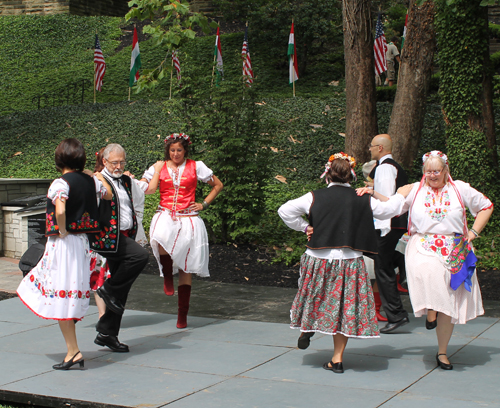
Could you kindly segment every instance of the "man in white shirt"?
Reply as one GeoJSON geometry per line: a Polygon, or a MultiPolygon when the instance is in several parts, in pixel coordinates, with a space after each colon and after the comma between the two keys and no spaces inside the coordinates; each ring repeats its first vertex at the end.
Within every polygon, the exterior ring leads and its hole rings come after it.
{"type": "Polygon", "coordinates": [[[96,327],[98,334],[95,340],[96,344],[107,347],[116,352],[129,352],[128,345],[119,342],[118,335],[127,298],[132,285],[147,263],[149,256],[148,252],[135,241],[138,225],[137,218],[133,207],[132,182],[131,178],[123,174],[126,163],[126,153],[122,146],[115,144],[109,144],[103,152],[103,162],[105,166],[101,173],[106,178],[112,189],[112,200],[100,202],[100,221],[102,229],[100,234],[89,234],[90,248],[106,258],[109,268],[110,276],[96,292],[103,299],[106,305],[106,310],[104,314],[99,320],[96,327]]]}
{"type": "MultiPolygon", "coordinates": [[[[397,285],[396,275],[393,264],[396,247],[400,238],[407,230],[407,219],[404,215],[387,220],[375,220],[375,228],[379,235],[378,242],[378,254],[375,258],[375,274],[384,310],[387,316],[388,322],[386,326],[380,329],[380,333],[389,333],[409,322],[408,315],[403,306],[397,285]]],[[[369,148],[372,160],[377,160],[377,164],[369,176],[374,180],[374,190],[388,197],[393,196],[398,188],[408,183],[408,179],[404,169],[392,158],[392,140],[388,134],[381,134],[373,138],[369,148]]]]}

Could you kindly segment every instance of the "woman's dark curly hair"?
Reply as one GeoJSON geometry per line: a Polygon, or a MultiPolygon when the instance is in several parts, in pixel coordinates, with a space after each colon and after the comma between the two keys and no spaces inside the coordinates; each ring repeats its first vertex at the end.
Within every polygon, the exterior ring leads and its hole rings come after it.
{"type": "Polygon", "coordinates": [[[170,139],[165,142],[165,159],[163,160],[167,161],[170,160],[170,152],[169,152],[171,144],[180,143],[184,147],[185,153],[184,157],[187,158],[189,153],[189,141],[183,138],[177,138],[173,139],[170,139]]]}

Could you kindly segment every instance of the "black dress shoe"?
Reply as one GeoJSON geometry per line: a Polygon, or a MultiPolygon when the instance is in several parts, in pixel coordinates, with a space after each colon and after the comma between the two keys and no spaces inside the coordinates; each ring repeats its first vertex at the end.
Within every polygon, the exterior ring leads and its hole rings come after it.
{"type": "Polygon", "coordinates": [[[330,370],[336,373],[344,373],[343,365],[342,362],[334,363],[333,364],[333,359],[332,361],[324,363],[322,367],[326,370],[330,370]]]}
{"type": "Polygon", "coordinates": [[[315,333],[313,332],[303,332],[299,338],[298,341],[298,345],[297,343],[298,348],[303,350],[308,348],[310,344],[310,338],[314,336],[315,333]]]}
{"type": "Polygon", "coordinates": [[[410,318],[406,317],[397,322],[389,322],[387,325],[380,329],[380,332],[384,334],[389,333],[397,329],[398,328],[403,326],[409,323],[409,319],[410,318]]]}
{"type": "Polygon", "coordinates": [[[76,356],[81,352],[79,350],[70,360],[66,362],[63,360],[61,363],[53,365],[53,369],[58,370],[69,370],[73,365],[78,364],[79,364],[81,370],[84,366],[84,361],[83,357],[78,360],[74,360],[76,356]]]}
{"type": "Polygon", "coordinates": [[[121,315],[124,313],[124,308],[122,304],[112,295],[105,289],[104,285],[97,289],[96,293],[101,297],[108,308],[115,313],[121,315]]]}
{"type": "Polygon", "coordinates": [[[101,346],[105,346],[111,349],[112,351],[117,352],[129,352],[129,348],[126,344],[120,343],[117,337],[116,336],[101,334],[103,333],[98,333],[94,342],[96,344],[101,346]]]}
{"type": "Polygon", "coordinates": [[[436,328],[437,326],[437,317],[438,313],[436,313],[436,319],[433,321],[428,321],[426,316],[426,321],[425,326],[427,330],[431,330],[436,328]]]}
{"type": "Polygon", "coordinates": [[[446,355],[445,353],[438,354],[440,353],[436,354],[436,360],[439,367],[444,370],[451,370],[453,369],[453,365],[450,363],[446,363],[442,362],[439,358],[440,354],[441,355],[447,356],[446,355]]]}

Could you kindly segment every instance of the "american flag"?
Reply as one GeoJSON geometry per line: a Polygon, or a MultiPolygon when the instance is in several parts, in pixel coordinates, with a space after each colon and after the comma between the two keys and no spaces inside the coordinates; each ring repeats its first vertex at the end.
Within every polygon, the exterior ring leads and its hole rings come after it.
{"type": "Polygon", "coordinates": [[[242,50],[242,54],[243,63],[242,74],[246,79],[247,86],[251,86],[253,82],[253,73],[248,43],[248,27],[246,27],[245,32],[242,50]]]}
{"type": "Polygon", "coordinates": [[[101,91],[103,77],[104,77],[106,69],[106,64],[102,52],[99,40],[96,33],[95,44],[94,60],[95,68],[95,88],[97,91],[101,91]]]}
{"type": "Polygon", "coordinates": [[[178,52],[179,51],[176,50],[172,51],[172,57],[173,65],[177,73],[177,79],[179,83],[179,86],[181,86],[180,82],[181,80],[181,73],[180,62],[178,56],[178,52]]]}
{"type": "Polygon", "coordinates": [[[386,56],[387,48],[386,38],[385,37],[381,20],[381,15],[379,12],[376,27],[376,32],[374,46],[375,68],[375,74],[379,75],[387,70],[386,56]]]}

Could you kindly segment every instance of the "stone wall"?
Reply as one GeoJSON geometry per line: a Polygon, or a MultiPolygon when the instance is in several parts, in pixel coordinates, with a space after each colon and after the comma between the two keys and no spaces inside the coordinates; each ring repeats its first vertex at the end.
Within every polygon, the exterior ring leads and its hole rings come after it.
{"type": "MultiPolygon", "coordinates": [[[[0,15],[38,14],[39,15],[64,13],[68,13],[73,15],[92,16],[100,15],[124,17],[129,9],[128,4],[128,0],[4,0],[0,2],[0,15]]],[[[214,10],[213,5],[211,0],[191,0],[191,7],[193,11],[206,13],[214,10]]]]}
{"type": "Polygon", "coordinates": [[[69,13],[70,5],[70,0],[5,0],[0,2],[0,15],[9,15],[32,14],[36,14],[41,15],[50,14],[69,13]]]}
{"type": "MultiPolygon", "coordinates": [[[[14,213],[22,207],[3,206],[0,206],[0,255],[19,259],[28,246],[27,222],[27,216],[41,212],[39,211],[32,212],[14,213]]],[[[0,178],[0,204],[6,204],[16,199],[24,197],[42,195],[46,194],[52,180],[46,179],[4,179],[0,178]]]]}
{"type": "Polygon", "coordinates": [[[0,15],[38,14],[39,15],[64,13],[76,15],[91,16],[102,15],[124,17],[129,9],[128,4],[128,0],[4,0],[0,2],[0,15]]]}

